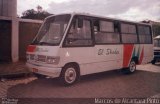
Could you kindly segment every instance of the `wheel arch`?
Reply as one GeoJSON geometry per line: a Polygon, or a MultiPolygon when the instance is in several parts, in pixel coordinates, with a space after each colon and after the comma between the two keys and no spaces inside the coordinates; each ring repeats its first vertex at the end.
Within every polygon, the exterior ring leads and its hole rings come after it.
{"type": "Polygon", "coordinates": [[[139,64],[139,60],[137,56],[134,56],[134,58],[133,56],[131,60],[134,60],[136,64],[139,64]]]}
{"type": "MultiPolygon", "coordinates": [[[[80,71],[80,67],[78,63],[76,62],[68,62],[70,63],[66,63],[62,68],[63,71],[63,68],[67,66],[72,65],[76,67],[76,71],[77,71],[79,75],[81,75],[80,71]]],[[[62,71],[61,70],[61,72],[62,72],[62,71]]]]}

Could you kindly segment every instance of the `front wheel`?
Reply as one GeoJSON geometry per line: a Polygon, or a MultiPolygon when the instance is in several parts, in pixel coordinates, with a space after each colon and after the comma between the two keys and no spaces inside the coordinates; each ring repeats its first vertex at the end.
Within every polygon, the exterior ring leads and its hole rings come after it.
{"type": "Polygon", "coordinates": [[[124,69],[124,73],[127,74],[131,74],[135,72],[136,70],[136,62],[133,60],[131,60],[131,61],[128,68],[126,69],[124,69]]]}
{"type": "Polygon", "coordinates": [[[77,66],[73,65],[66,65],[62,70],[60,78],[61,84],[66,85],[71,85],[76,82],[79,78],[79,68],[77,66]]]}

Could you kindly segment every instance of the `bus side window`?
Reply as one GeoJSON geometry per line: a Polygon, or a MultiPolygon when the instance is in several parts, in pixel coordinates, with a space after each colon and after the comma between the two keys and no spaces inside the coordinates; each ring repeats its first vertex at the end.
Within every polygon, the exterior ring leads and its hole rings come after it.
{"type": "Polygon", "coordinates": [[[85,46],[92,45],[91,30],[91,22],[88,20],[82,20],[80,21],[84,23],[82,23],[78,26],[78,19],[76,19],[75,22],[73,22],[70,29],[66,39],[65,45],[68,46],[85,46]],[[81,25],[83,24],[83,26],[81,25]]]}
{"type": "Polygon", "coordinates": [[[151,39],[152,36],[150,35],[152,35],[150,31],[150,27],[148,26],[139,25],[138,28],[139,37],[140,43],[147,44],[148,44],[152,43],[152,39],[151,41],[152,37],[151,39]]]}
{"type": "Polygon", "coordinates": [[[121,23],[121,28],[122,42],[125,43],[133,43],[131,44],[135,43],[138,43],[138,38],[136,30],[136,25],[135,24],[125,23],[121,23]]]}
{"type": "Polygon", "coordinates": [[[108,43],[111,44],[120,43],[120,37],[117,29],[116,33],[115,31],[115,26],[113,21],[106,20],[102,20],[100,19],[95,21],[94,22],[94,28],[95,42],[97,44],[104,44],[108,43]]]}

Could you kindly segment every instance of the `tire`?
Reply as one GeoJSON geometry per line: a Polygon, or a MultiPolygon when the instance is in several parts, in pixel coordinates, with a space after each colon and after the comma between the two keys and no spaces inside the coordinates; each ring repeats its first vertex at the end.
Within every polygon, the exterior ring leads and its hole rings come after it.
{"type": "Polygon", "coordinates": [[[156,60],[152,60],[151,63],[154,64],[156,63],[156,60]]]}
{"type": "Polygon", "coordinates": [[[136,70],[136,62],[133,60],[131,60],[128,68],[127,68],[122,71],[126,74],[131,74],[135,72],[136,70]]]}
{"type": "Polygon", "coordinates": [[[61,73],[60,78],[61,85],[71,85],[75,83],[75,82],[79,80],[80,75],[79,71],[79,67],[76,65],[69,64],[64,67],[63,68],[61,73]]]}

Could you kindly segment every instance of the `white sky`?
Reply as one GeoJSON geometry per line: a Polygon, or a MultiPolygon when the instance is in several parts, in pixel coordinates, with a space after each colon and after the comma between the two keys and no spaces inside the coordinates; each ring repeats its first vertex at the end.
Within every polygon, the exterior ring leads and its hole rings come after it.
{"type": "Polygon", "coordinates": [[[30,9],[36,9],[37,5],[43,6],[42,7],[42,8],[50,13],[55,14],[67,12],[85,12],[93,14],[95,14],[103,16],[113,17],[117,18],[126,19],[130,20],[139,21],[147,19],[152,20],[159,20],[160,18],[160,0],[17,0],[18,4],[17,11],[18,9],[18,15],[21,15],[23,11],[30,9]]]}

